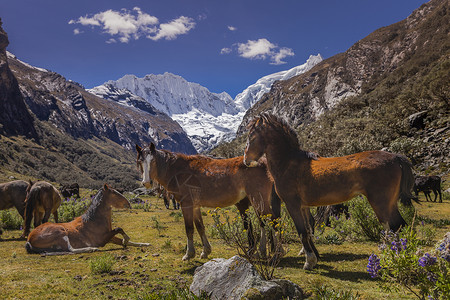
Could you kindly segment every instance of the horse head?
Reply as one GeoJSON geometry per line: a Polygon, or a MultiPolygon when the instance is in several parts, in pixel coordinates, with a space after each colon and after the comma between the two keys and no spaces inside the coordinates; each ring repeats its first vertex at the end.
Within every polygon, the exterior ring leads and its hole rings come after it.
{"type": "Polygon", "coordinates": [[[136,145],[137,155],[137,167],[141,174],[142,180],[141,182],[143,186],[144,186],[148,189],[152,187],[153,183],[151,177],[151,172],[152,170],[151,165],[154,159],[154,154],[156,153],[156,149],[155,146],[152,142],[148,147],[142,148],[140,146],[136,145]]]}
{"type": "Polygon", "coordinates": [[[103,189],[103,198],[107,200],[112,207],[120,209],[131,209],[131,206],[128,200],[121,194],[117,191],[111,188],[106,184],[104,184],[103,189]]]}
{"type": "Polygon", "coordinates": [[[263,130],[266,124],[267,120],[264,114],[254,119],[249,125],[249,133],[247,139],[246,147],[244,153],[244,164],[249,167],[254,167],[258,165],[258,160],[265,152],[266,148],[266,144],[265,137],[263,133],[263,130]]]}

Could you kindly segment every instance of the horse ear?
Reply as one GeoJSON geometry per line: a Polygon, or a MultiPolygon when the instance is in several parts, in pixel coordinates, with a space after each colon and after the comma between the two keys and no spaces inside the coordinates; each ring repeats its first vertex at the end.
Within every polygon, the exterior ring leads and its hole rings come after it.
{"type": "Polygon", "coordinates": [[[151,142],[150,147],[149,147],[151,152],[154,153],[156,150],[156,148],[153,142],[151,142]]]}
{"type": "Polygon", "coordinates": [[[108,185],[105,183],[103,187],[103,188],[105,191],[109,189],[108,185]]]}
{"type": "Polygon", "coordinates": [[[139,154],[140,153],[142,152],[142,148],[138,145],[136,143],[136,150],[139,154]]]}

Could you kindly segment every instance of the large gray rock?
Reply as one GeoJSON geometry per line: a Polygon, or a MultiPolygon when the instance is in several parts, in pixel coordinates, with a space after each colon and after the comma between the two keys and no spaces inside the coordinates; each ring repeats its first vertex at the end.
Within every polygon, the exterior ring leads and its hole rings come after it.
{"type": "Polygon", "coordinates": [[[190,291],[197,295],[205,293],[213,299],[280,299],[288,297],[291,299],[303,299],[303,291],[299,286],[287,280],[278,280],[266,281],[260,276],[252,264],[245,259],[238,256],[235,256],[229,259],[218,258],[212,260],[197,268],[194,275],[193,281],[190,287],[190,291]]]}

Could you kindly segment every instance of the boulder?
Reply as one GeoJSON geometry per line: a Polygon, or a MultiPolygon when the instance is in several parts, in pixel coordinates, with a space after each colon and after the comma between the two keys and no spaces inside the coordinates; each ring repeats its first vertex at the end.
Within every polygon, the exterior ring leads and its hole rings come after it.
{"type": "Polygon", "coordinates": [[[213,299],[280,299],[284,298],[295,299],[303,299],[304,295],[302,289],[297,285],[287,280],[264,280],[258,273],[252,264],[245,259],[238,256],[234,256],[229,259],[218,258],[210,261],[199,267],[195,271],[193,281],[190,287],[190,291],[200,297],[202,293],[208,295],[213,299]]]}

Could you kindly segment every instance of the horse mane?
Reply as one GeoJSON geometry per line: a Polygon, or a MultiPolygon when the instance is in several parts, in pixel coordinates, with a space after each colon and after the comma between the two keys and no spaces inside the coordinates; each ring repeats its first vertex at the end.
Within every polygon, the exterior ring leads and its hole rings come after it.
{"type": "Polygon", "coordinates": [[[94,216],[98,208],[101,204],[103,197],[103,189],[100,189],[97,194],[96,194],[92,200],[90,205],[86,211],[81,217],[83,222],[87,222],[93,219],[94,216]]]}
{"type": "Polygon", "coordinates": [[[272,128],[276,132],[281,135],[285,137],[288,143],[293,149],[298,149],[306,158],[316,160],[321,156],[319,154],[302,150],[299,142],[298,135],[294,129],[288,124],[288,122],[283,119],[272,114],[267,112],[263,112],[256,118],[255,118],[250,122],[249,127],[253,128],[256,124],[258,120],[262,120],[264,125],[266,124],[272,128]]]}

